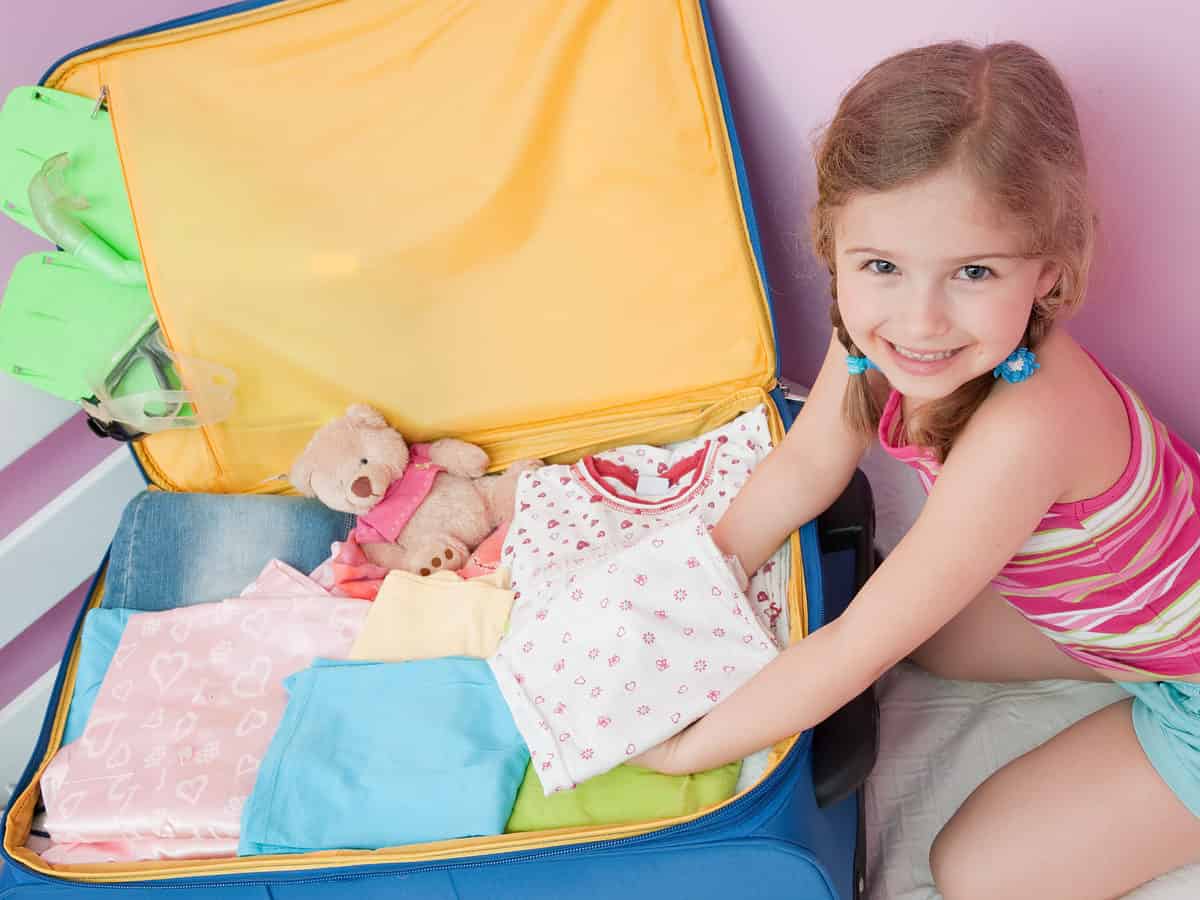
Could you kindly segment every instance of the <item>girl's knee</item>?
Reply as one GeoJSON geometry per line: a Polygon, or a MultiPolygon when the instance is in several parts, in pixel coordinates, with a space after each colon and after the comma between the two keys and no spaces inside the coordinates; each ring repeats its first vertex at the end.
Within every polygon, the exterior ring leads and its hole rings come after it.
{"type": "Polygon", "coordinates": [[[988,861],[974,852],[975,842],[970,841],[961,822],[956,817],[951,819],[934,840],[930,852],[929,861],[934,883],[944,900],[983,900],[992,896],[989,892],[988,861]]]}
{"type": "Polygon", "coordinates": [[[949,680],[969,680],[969,671],[952,652],[948,652],[943,642],[937,641],[935,637],[916,649],[909,655],[908,660],[930,675],[949,680]]]}
{"type": "Polygon", "coordinates": [[[945,897],[944,885],[948,880],[948,869],[950,865],[949,840],[946,835],[945,827],[935,838],[931,846],[929,856],[929,865],[934,884],[945,897]]]}

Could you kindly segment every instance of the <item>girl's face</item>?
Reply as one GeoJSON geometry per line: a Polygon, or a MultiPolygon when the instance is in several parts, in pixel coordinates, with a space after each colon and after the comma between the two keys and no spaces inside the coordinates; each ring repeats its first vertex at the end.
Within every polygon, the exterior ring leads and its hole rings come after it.
{"type": "Polygon", "coordinates": [[[838,302],[843,322],[858,348],[877,364],[896,390],[918,404],[947,396],[964,383],[992,369],[1021,344],[1034,300],[1050,291],[1058,277],[1057,267],[1045,260],[1023,257],[1025,242],[1020,231],[995,210],[968,176],[952,167],[915,183],[884,192],[857,194],[836,213],[835,242],[838,302]]]}

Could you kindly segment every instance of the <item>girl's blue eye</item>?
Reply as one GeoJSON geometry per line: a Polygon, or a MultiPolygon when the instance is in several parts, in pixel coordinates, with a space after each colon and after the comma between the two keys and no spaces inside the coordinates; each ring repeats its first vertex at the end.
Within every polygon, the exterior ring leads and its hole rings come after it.
{"type": "Polygon", "coordinates": [[[994,276],[994,274],[990,268],[980,265],[967,265],[960,268],[960,272],[966,280],[975,281],[981,281],[994,276]]]}
{"type": "Polygon", "coordinates": [[[874,273],[884,275],[893,274],[896,270],[896,265],[886,260],[878,259],[872,259],[865,264],[865,268],[874,273]]]}

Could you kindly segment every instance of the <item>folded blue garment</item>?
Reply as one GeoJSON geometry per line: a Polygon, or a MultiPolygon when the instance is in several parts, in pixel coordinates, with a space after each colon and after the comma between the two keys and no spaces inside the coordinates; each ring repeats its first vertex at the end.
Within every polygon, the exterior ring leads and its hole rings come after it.
{"type": "Polygon", "coordinates": [[[319,659],[284,682],[290,694],[288,705],[261,765],[254,788],[243,809],[238,855],[304,852],[325,849],[368,849],[453,838],[503,833],[530,755],[485,661],[463,656],[395,663],[319,659]]]}
{"type": "Polygon", "coordinates": [[[84,731],[97,694],[118,647],[129,618],[138,611],[130,609],[111,609],[97,608],[87,612],[81,632],[81,642],[73,693],[62,740],[63,746],[79,738],[84,731]]]}

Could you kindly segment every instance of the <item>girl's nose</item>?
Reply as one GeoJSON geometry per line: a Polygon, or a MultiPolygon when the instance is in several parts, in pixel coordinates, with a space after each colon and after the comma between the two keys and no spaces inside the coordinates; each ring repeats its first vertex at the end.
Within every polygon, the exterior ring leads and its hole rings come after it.
{"type": "Polygon", "coordinates": [[[907,331],[913,339],[924,339],[937,337],[947,332],[949,328],[949,321],[946,297],[939,288],[931,285],[918,289],[905,305],[907,331]]]}

